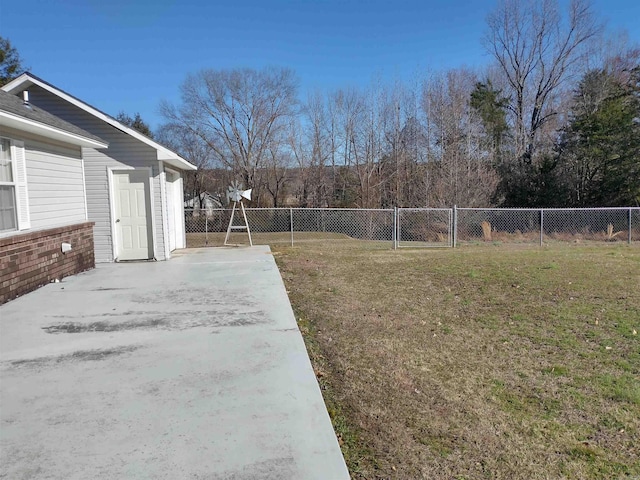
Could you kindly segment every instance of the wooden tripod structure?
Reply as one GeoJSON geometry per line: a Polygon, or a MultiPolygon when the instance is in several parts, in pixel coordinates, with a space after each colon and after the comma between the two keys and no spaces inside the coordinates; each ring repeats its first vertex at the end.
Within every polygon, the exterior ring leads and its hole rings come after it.
{"type": "Polygon", "coordinates": [[[233,230],[246,230],[249,240],[249,245],[253,246],[250,229],[247,218],[245,209],[242,200],[238,201],[234,201],[231,216],[227,230],[224,242],[224,246],[232,245],[228,243],[230,235],[233,230]],[[237,208],[238,202],[241,208],[237,210],[241,211],[242,217],[244,221],[244,225],[233,225],[235,215],[237,208]]]}

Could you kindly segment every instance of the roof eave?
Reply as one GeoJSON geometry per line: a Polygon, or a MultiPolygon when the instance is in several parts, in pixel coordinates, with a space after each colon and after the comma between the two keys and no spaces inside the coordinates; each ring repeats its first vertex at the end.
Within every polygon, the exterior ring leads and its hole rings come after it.
{"type": "Polygon", "coordinates": [[[178,155],[169,155],[163,154],[158,150],[158,160],[159,160],[169,165],[179,169],[189,171],[194,171],[198,168],[178,155]]]}
{"type": "Polygon", "coordinates": [[[108,148],[108,143],[77,135],[55,127],[38,122],[4,111],[0,111],[0,125],[35,134],[43,137],[53,139],[66,143],[84,147],[99,148],[108,148]]]}
{"type": "Polygon", "coordinates": [[[5,91],[9,93],[14,93],[22,88],[24,83],[30,81],[28,74],[24,73],[19,76],[13,80],[9,82],[0,88],[5,91]]]}
{"type": "Polygon", "coordinates": [[[36,85],[48,91],[105,122],[157,150],[157,158],[177,168],[184,170],[197,170],[197,167],[170,150],[131,128],[123,124],[115,119],[74,97],[39,79],[27,73],[22,74],[1,88],[10,93],[14,93],[32,85],[36,85]]]}

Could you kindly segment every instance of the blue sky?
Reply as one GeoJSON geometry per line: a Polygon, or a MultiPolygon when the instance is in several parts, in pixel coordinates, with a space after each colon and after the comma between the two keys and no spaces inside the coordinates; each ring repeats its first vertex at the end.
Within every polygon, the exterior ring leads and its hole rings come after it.
{"type": "MultiPolygon", "coordinates": [[[[162,122],[157,109],[161,100],[177,101],[179,97],[179,86],[187,74],[206,68],[262,67],[268,65],[285,66],[293,69],[299,78],[301,97],[309,90],[368,85],[374,77],[385,81],[417,79],[425,73],[463,66],[480,67],[491,62],[481,44],[487,14],[496,6],[496,0],[359,0],[319,0],[315,1],[255,0],[211,1],[181,0],[0,0],[0,35],[10,38],[33,73],[79,98],[114,116],[122,110],[130,114],[137,112],[155,128],[162,122]]],[[[594,0],[594,8],[612,31],[625,29],[633,42],[640,43],[640,0],[594,0]]]]}

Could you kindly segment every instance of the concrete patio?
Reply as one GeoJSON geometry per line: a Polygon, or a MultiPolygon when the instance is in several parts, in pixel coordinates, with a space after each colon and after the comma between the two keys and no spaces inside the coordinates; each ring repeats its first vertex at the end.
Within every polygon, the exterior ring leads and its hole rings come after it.
{"type": "Polygon", "coordinates": [[[96,269],[44,287],[0,307],[0,478],[132,479],[348,479],[349,477],[277,267],[267,247],[196,249],[177,254],[171,261],[101,265],[96,269]]]}

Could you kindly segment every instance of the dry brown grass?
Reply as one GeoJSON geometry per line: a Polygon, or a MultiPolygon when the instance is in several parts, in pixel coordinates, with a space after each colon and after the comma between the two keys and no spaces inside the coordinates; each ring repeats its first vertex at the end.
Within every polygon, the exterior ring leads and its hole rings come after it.
{"type": "Polygon", "coordinates": [[[371,250],[362,242],[316,243],[295,247],[273,246],[353,478],[450,479],[624,478],[640,476],[640,297],[640,248],[621,245],[590,247],[555,246],[551,248],[470,247],[454,250],[371,250]]]}
{"type": "MultiPolygon", "coordinates": [[[[226,233],[217,232],[209,233],[199,232],[201,233],[186,233],[187,247],[192,248],[210,246],[223,246],[226,233]]],[[[295,232],[294,243],[316,242],[324,240],[339,241],[354,242],[355,240],[343,234],[327,232],[295,232]]],[[[251,232],[252,241],[256,245],[267,245],[282,244],[286,245],[291,243],[291,236],[290,232],[251,232]]],[[[230,244],[246,245],[249,243],[247,233],[243,232],[232,232],[229,239],[230,244]]],[[[391,241],[381,242],[370,242],[390,249],[392,245],[391,241]]]]}

